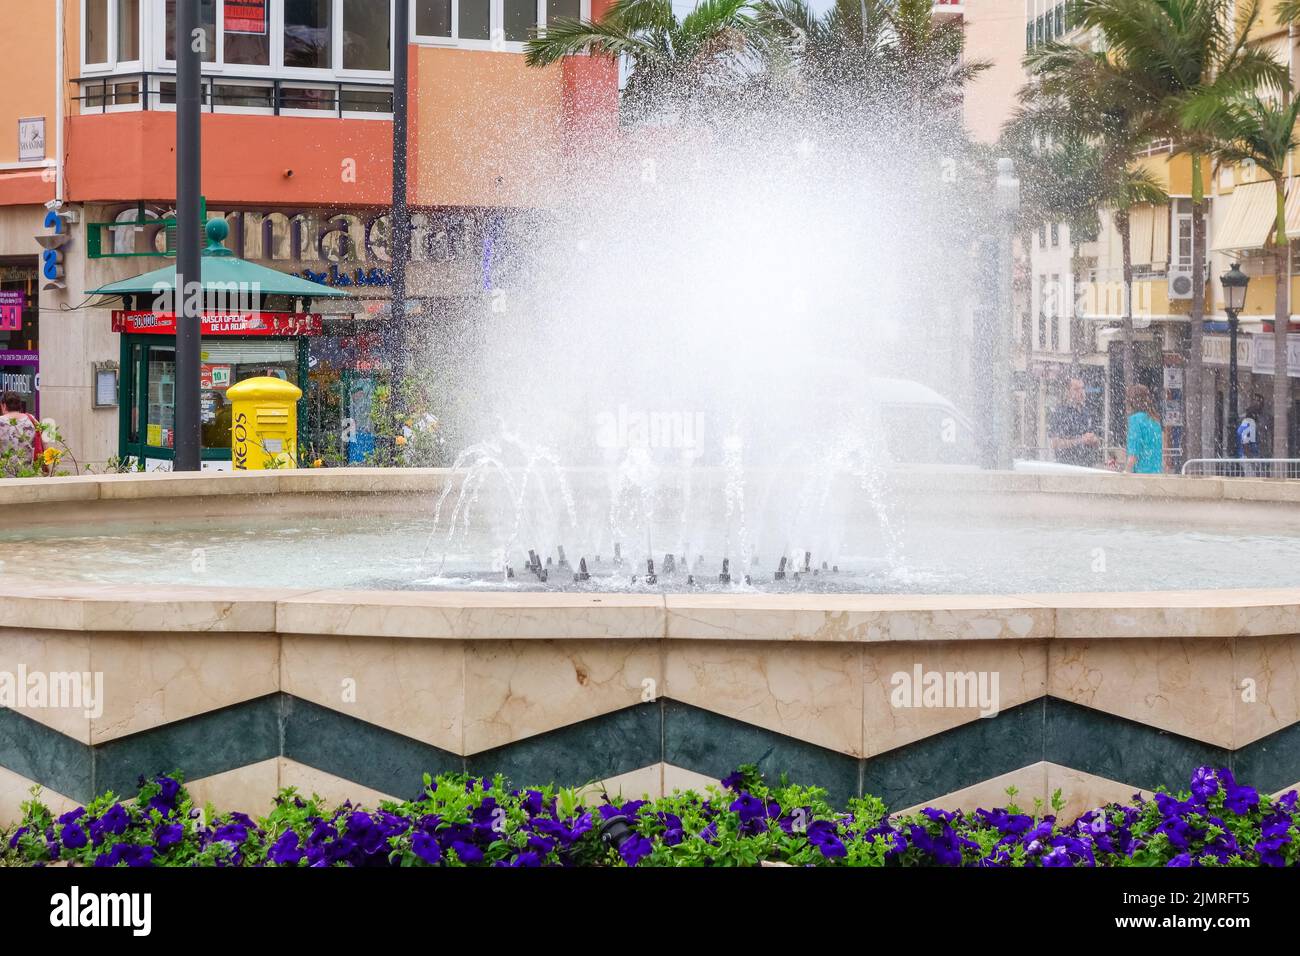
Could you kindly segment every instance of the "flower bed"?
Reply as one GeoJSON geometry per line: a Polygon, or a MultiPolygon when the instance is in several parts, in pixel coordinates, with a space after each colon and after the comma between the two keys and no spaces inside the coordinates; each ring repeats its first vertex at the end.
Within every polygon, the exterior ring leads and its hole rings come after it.
{"type": "Polygon", "coordinates": [[[823,866],[1100,866],[1299,865],[1300,829],[1296,790],[1274,799],[1236,782],[1228,769],[1199,768],[1191,777],[1191,791],[1094,809],[1064,825],[1045,809],[1060,809],[1059,790],[1051,808],[1014,806],[1014,789],[1007,807],[967,814],[928,808],[916,814],[889,817],[882,802],[870,796],[850,801],[846,812],[833,811],[819,788],[768,784],[747,766],[704,794],[678,792],[658,800],[605,801],[588,808],[576,789],[511,789],[503,778],[425,777],[424,793],[412,801],[383,803],[373,811],[348,804],[335,808],[286,788],[265,819],[197,809],[179,779],[166,776],[143,780],[135,803],[123,803],[111,793],[57,818],[35,798],[24,805],[25,819],[0,845],[8,865],[149,866],[752,866],[764,861],[823,866]]]}

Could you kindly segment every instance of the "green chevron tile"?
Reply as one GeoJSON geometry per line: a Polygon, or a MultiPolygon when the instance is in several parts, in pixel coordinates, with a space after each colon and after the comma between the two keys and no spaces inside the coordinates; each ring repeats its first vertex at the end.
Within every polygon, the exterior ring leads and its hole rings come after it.
{"type": "Polygon", "coordinates": [[[1290,787],[1300,780],[1300,721],[1244,746],[1232,754],[1230,766],[1236,778],[1242,782],[1255,787],[1262,792],[1274,792],[1284,787],[1290,787]]]}
{"type": "Polygon", "coordinates": [[[1042,760],[1044,702],[1041,698],[1000,712],[994,717],[978,719],[864,760],[863,790],[883,799],[892,812],[962,789],[1042,760]]]}
{"type": "Polygon", "coordinates": [[[0,766],[50,789],[82,802],[93,798],[93,759],[90,747],[10,708],[0,708],[0,766]]]}
{"type": "Polygon", "coordinates": [[[1148,790],[1163,786],[1172,790],[1185,789],[1192,770],[1201,765],[1228,766],[1230,751],[1186,737],[1053,697],[1047,697],[1043,760],[1148,790]]]}
{"type": "Polygon", "coordinates": [[[135,795],[139,776],[181,770],[186,780],[195,780],[246,766],[279,756],[281,695],[276,693],[160,726],[98,745],[94,749],[95,762],[94,785],[96,794],[110,789],[119,795],[135,795]]]}
{"type": "Polygon", "coordinates": [[[517,785],[556,783],[562,785],[576,785],[609,778],[661,762],[662,704],[655,702],[636,705],[469,756],[466,762],[471,773],[486,775],[500,772],[517,785]]]}
{"type": "Polygon", "coordinates": [[[680,702],[664,700],[663,760],[667,763],[719,779],[745,764],[754,764],[773,781],[785,773],[790,781],[817,785],[827,789],[829,803],[842,807],[849,798],[860,793],[860,762],[841,753],[680,702]]]}
{"type": "Polygon", "coordinates": [[[432,745],[290,695],[283,695],[283,755],[302,764],[398,797],[415,797],[422,791],[422,773],[438,774],[464,771],[464,758],[432,745]]]}

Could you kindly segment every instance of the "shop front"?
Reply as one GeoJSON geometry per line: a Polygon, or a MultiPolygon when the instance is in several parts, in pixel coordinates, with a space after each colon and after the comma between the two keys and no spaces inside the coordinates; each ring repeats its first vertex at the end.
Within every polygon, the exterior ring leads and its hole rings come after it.
{"type": "Polygon", "coordinates": [[[0,394],[13,393],[26,403],[26,411],[40,416],[39,317],[39,293],[37,260],[33,257],[29,263],[0,262],[0,394]]]}
{"type": "MultiPolygon", "coordinates": [[[[269,376],[294,384],[306,392],[311,339],[322,334],[322,317],[316,314],[250,312],[204,316],[200,349],[202,458],[205,471],[231,469],[231,405],[226,395],[231,386],[249,378],[269,376]]],[[[168,313],[117,311],[113,313],[113,330],[121,334],[121,411],[119,425],[119,456],[144,462],[147,470],[168,469],[174,457],[175,397],[176,370],[175,315],[168,313]]],[[[306,410],[300,407],[299,447],[305,447],[306,410]]]]}
{"type": "MultiPolygon", "coordinates": [[[[203,253],[199,380],[201,457],[204,470],[232,469],[232,410],[228,390],[245,379],[271,377],[294,385],[305,394],[298,410],[298,449],[311,449],[302,432],[312,424],[305,401],[312,358],[310,343],[326,331],[322,314],[310,310],[313,299],[349,299],[349,294],[238,259],[223,244],[229,232],[224,220],[216,219],[206,225],[208,243],[203,253]]],[[[175,459],[177,382],[176,315],[171,304],[178,299],[175,265],[93,290],[91,294],[120,298],[123,308],[111,312],[112,330],[120,336],[120,407],[118,427],[118,458],[124,465],[167,471],[175,459]]]]}

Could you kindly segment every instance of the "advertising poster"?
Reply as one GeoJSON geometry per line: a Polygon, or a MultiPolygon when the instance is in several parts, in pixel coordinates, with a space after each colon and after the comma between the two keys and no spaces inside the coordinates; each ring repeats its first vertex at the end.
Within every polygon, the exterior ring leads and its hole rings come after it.
{"type": "Polygon", "coordinates": [[[265,35],[267,30],[267,0],[226,0],[224,17],[225,31],[231,33],[265,35]]]}
{"type": "Polygon", "coordinates": [[[28,411],[39,417],[40,411],[39,392],[40,384],[38,352],[32,351],[8,350],[0,349],[0,392],[14,392],[26,401],[28,411]]]}
{"type": "Polygon", "coordinates": [[[0,331],[22,331],[22,317],[25,300],[24,292],[7,290],[0,292],[0,331]]]}

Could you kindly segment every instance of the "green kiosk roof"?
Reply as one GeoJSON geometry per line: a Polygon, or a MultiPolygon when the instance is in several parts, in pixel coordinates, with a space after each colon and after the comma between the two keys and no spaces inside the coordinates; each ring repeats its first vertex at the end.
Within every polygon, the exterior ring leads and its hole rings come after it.
{"type": "MultiPolygon", "coordinates": [[[[237,258],[223,244],[228,234],[228,226],[223,219],[213,219],[207,223],[206,232],[208,243],[202,255],[202,282],[205,291],[227,292],[231,287],[256,288],[260,295],[305,298],[347,298],[351,293],[293,276],[237,258]]],[[[92,291],[92,295],[131,295],[156,294],[161,288],[174,290],[176,285],[176,266],[172,265],[128,279],[118,281],[92,291]]]]}

